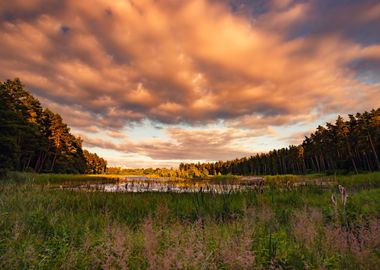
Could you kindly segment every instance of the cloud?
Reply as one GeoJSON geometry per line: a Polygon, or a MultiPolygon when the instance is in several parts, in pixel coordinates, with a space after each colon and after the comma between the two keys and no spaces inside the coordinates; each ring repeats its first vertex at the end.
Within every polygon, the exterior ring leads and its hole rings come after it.
{"type": "MultiPolygon", "coordinates": [[[[2,2],[0,8],[0,56],[2,60],[0,79],[19,77],[46,105],[63,115],[68,124],[77,130],[88,132],[107,131],[110,137],[122,139],[122,135],[118,133],[123,127],[149,120],[165,127],[183,125],[207,125],[221,121],[233,129],[244,128],[255,131],[270,126],[282,126],[311,122],[326,114],[341,114],[365,110],[378,106],[380,91],[378,74],[380,53],[380,31],[374,26],[380,23],[380,5],[375,1],[282,0],[264,1],[233,0],[229,1],[201,0],[188,1],[162,0],[117,1],[95,0],[91,2],[69,0],[65,1],[16,0],[2,2]]],[[[185,130],[167,129],[174,142],[163,141],[129,144],[136,151],[146,153],[153,158],[184,158],[197,156],[189,146],[200,142],[191,140],[192,135],[185,130]],[[179,150],[170,155],[169,147],[179,146],[179,150]]],[[[209,154],[209,158],[238,156],[246,152],[226,149],[208,140],[208,133],[201,138],[214,147],[221,147],[222,151],[209,154]]]]}
{"type": "Polygon", "coordinates": [[[106,134],[109,136],[113,138],[120,139],[125,139],[127,137],[124,133],[116,131],[108,131],[106,134]]]}
{"type": "Polygon", "coordinates": [[[253,129],[263,128],[270,125],[277,126],[286,126],[290,125],[306,123],[310,123],[317,120],[321,116],[317,113],[312,113],[304,115],[302,114],[298,115],[278,114],[269,115],[265,116],[263,115],[248,115],[241,117],[237,119],[226,121],[226,125],[237,128],[238,127],[243,127],[253,129]]]}
{"type": "Polygon", "coordinates": [[[107,1],[99,0],[90,5],[77,1],[53,2],[41,10],[42,1],[13,1],[2,5],[2,18],[9,18],[1,23],[2,48],[0,52],[3,62],[0,72],[2,78],[20,76],[35,93],[54,102],[69,106],[75,105],[94,117],[98,114],[114,127],[114,119],[121,128],[126,123],[148,118],[165,123],[181,123],[200,124],[221,119],[233,119],[249,116],[253,119],[263,117],[269,120],[284,115],[283,120],[304,117],[317,107],[321,110],[337,110],[337,106],[349,109],[353,106],[371,107],[367,94],[378,96],[378,91],[366,90],[372,87],[356,80],[356,71],[345,69],[345,64],[366,54],[373,47],[356,43],[347,37],[337,34],[338,29],[326,31],[327,26],[335,25],[339,28],[346,19],[344,14],[359,10],[359,14],[351,19],[359,29],[362,23],[377,21],[379,15],[376,6],[369,10],[369,3],[333,6],[333,10],[341,10],[343,14],[333,18],[326,20],[310,15],[318,12],[326,6],[317,2],[283,1],[273,1],[266,5],[267,12],[256,15],[254,25],[244,16],[231,12],[228,5],[200,0],[179,3],[175,1],[116,1],[111,4],[107,1]],[[290,40],[284,38],[283,30],[291,31],[294,26],[308,21],[320,31],[326,30],[323,36],[317,34],[290,40]],[[361,95],[356,94],[358,88],[363,89],[361,95]],[[289,99],[297,100],[297,106],[289,99]]]}
{"type": "Polygon", "coordinates": [[[310,136],[311,133],[315,131],[312,129],[313,130],[302,131],[293,133],[286,136],[281,137],[280,139],[290,145],[299,145],[302,143],[306,136],[310,136]]]}
{"type": "Polygon", "coordinates": [[[245,145],[240,142],[245,139],[250,139],[254,137],[271,134],[271,130],[265,129],[251,131],[229,128],[225,130],[213,129],[202,130],[190,129],[190,130],[175,128],[167,128],[166,131],[169,139],[157,139],[157,138],[134,141],[126,139],[121,143],[117,143],[99,138],[94,138],[83,136],[85,147],[95,147],[115,150],[127,154],[138,154],[156,160],[221,160],[228,159],[232,157],[241,157],[253,154],[245,145]]]}

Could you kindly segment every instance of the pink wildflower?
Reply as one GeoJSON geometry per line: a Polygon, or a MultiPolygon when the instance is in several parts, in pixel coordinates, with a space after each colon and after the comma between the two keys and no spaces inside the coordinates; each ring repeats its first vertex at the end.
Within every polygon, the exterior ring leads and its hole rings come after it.
{"type": "Polygon", "coordinates": [[[345,188],[341,185],[338,186],[338,187],[341,194],[341,199],[344,206],[346,205],[347,199],[348,196],[345,188]]]}

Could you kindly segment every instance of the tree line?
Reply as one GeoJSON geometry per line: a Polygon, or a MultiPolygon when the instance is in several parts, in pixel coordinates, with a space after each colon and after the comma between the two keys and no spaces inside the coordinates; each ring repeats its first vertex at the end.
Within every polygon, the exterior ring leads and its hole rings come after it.
{"type": "Polygon", "coordinates": [[[185,177],[181,175],[180,175],[178,170],[173,168],[130,168],[112,167],[108,167],[107,170],[107,174],[122,175],[144,176],[148,176],[167,177],[185,177]]]}
{"type": "Polygon", "coordinates": [[[25,88],[19,79],[14,79],[0,83],[0,171],[12,170],[21,171],[64,173],[102,173],[106,171],[107,163],[104,159],[94,154],[82,149],[82,139],[73,135],[70,131],[70,129],[59,114],[53,112],[47,108],[43,108],[38,99],[32,96],[25,88]]]}
{"type": "Polygon", "coordinates": [[[339,115],[334,123],[328,123],[324,126],[318,126],[316,130],[308,136],[306,136],[301,144],[297,146],[293,145],[266,153],[259,153],[250,157],[226,161],[220,161],[213,163],[181,163],[179,167],[179,174],[191,177],[201,177],[209,175],[231,174],[238,175],[298,174],[313,173],[347,173],[351,172],[356,173],[370,171],[380,171],[379,152],[380,154],[380,108],[371,110],[371,111],[348,116],[346,121],[339,115]]]}

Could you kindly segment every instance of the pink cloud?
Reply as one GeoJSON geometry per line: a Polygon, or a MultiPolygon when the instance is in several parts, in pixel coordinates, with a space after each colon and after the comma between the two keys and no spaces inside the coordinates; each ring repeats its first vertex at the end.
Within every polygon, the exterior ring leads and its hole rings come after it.
{"type": "Polygon", "coordinates": [[[61,113],[68,124],[79,130],[90,132],[105,131],[112,137],[122,139],[123,135],[119,131],[125,126],[148,119],[165,124],[205,125],[221,121],[234,130],[231,135],[220,133],[189,132],[177,129],[167,129],[172,141],[142,142],[140,146],[130,141],[125,147],[98,141],[92,143],[115,149],[132,149],[155,158],[198,158],[194,150],[205,149],[216,154],[207,154],[210,159],[247,154],[245,150],[237,150],[219,143],[220,138],[228,142],[235,141],[236,130],[243,127],[255,133],[269,126],[284,126],[299,123],[309,123],[328,113],[346,113],[367,110],[377,106],[380,99],[380,83],[361,78],[361,63],[376,60],[379,67],[380,52],[378,39],[370,43],[360,42],[354,37],[364,30],[376,37],[377,30],[367,25],[380,20],[379,5],[369,0],[331,7],[321,16],[327,1],[307,1],[275,0],[259,4],[247,1],[155,1],[151,0],[131,1],[114,1],[96,0],[91,3],[73,0],[53,2],[15,0],[1,4],[0,15],[5,19],[0,22],[1,56],[0,79],[20,77],[30,90],[54,111],[61,113]],[[234,2],[237,7],[233,12],[230,7],[234,2]],[[177,147],[177,151],[170,153],[172,147],[177,147]]]}

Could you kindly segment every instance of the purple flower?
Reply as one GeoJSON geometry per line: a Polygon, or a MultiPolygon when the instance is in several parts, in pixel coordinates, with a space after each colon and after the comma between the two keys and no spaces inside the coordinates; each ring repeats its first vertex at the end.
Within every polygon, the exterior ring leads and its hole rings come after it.
{"type": "Polygon", "coordinates": [[[347,199],[348,196],[345,188],[341,185],[338,186],[338,187],[341,194],[341,199],[344,206],[346,205],[347,199]]]}

